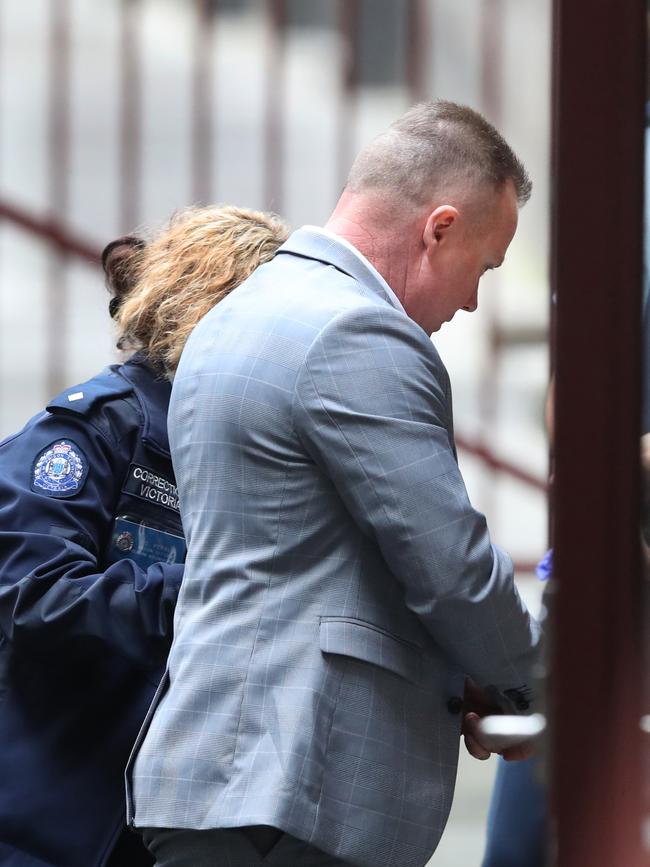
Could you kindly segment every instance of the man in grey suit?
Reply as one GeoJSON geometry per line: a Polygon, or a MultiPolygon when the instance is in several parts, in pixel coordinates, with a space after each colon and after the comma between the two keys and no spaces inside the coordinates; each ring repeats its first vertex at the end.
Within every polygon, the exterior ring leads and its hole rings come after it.
{"type": "MultiPolygon", "coordinates": [[[[437,845],[450,809],[456,772],[466,675],[505,710],[526,711],[538,630],[515,590],[509,556],[491,544],[484,518],[469,503],[455,455],[449,377],[429,336],[459,310],[476,310],[479,277],[502,262],[531,187],[524,169],[498,132],[471,109],[437,100],[411,109],[357,157],[344,192],[325,229],[307,227],[294,232],[273,261],[263,266],[204,318],[187,342],[174,384],[168,425],[188,551],[167,671],[127,769],[130,814],[160,865],[179,867],[218,865],[363,865],[367,867],[422,867],[437,845]]],[[[484,756],[480,743],[470,741],[471,752],[484,756]]]]}

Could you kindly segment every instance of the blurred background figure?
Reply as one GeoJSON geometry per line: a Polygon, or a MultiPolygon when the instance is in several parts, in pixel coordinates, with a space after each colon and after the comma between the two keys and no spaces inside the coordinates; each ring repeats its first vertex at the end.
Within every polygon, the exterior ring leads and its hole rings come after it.
{"type": "MultiPolygon", "coordinates": [[[[549,814],[547,782],[548,778],[545,765],[546,756],[538,743],[536,753],[527,760],[519,762],[507,762],[499,757],[497,761],[497,771],[489,808],[486,847],[482,867],[545,867],[549,862],[549,814]]],[[[548,390],[545,417],[549,440],[552,448],[554,429],[554,381],[552,377],[548,390]]],[[[548,550],[537,566],[536,573],[540,580],[546,582],[552,577],[553,551],[548,550]]]]}
{"type": "MultiPolygon", "coordinates": [[[[524,212],[504,269],[485,278],[481,317],[456,317],[453,330],[439,332],[435,342],[452,376],[460,463],[474,505],[486,514],[495,542],[514,554],[522,592],[529,598],[539,593],[532,569],[546,544],[546,443],[541,412],[547,380],[549,87],[551,0],[263,0],[30,0],[5,0],[0,6],[0,385],[0,436],[9,434],[68,383],[82,381],[115,357],[107,317],[101,303],[100,239],[119,235],[141,223],[154,224],[189,202],[232,201],[282,213],[294,224],[323,222],[337,198],[354,153],[417,99],[439,96],[476,107],[501,130],[526,163],[536,189],[524,212]]],[[[462,762],[453,813],[435,860],[437,867],[480,864],[493,763],[462,762]]]]}
{"type": "Polygon", "coordinates": [[[185,549],[166,423],[172,378],[188,334],[201,317],[260,264],[270,259],[287,235],[286,225],[272,215],[230,207],[187,209],[176,214],[167,227],[148,241],[128,235],[105,248],[102,261],[111,293],[109,312],[118,321],[119,347],[136,351],[124,364],[111,366],[81,385],[66,389],[17,433],[0,444],[0,682],[0,779],[0,862],[21,867],[137,867],[152,863],[137,836],[126,830],[123,769],[161,675],[171,639],[173,613],[182,576],[185,549]]]}

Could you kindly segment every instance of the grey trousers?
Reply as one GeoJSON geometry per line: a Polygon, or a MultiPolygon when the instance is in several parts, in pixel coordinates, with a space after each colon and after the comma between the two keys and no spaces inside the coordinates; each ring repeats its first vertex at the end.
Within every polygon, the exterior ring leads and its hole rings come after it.
{"type": "Polygon", "coordinates": [[[145,844],[154,857],[156,867],[261,867],[349,867],[349,863],[329,855],[290,835],[263,826],[255,829],[223,829],[203,830],[148,828],[140,829],[145,844]]]}

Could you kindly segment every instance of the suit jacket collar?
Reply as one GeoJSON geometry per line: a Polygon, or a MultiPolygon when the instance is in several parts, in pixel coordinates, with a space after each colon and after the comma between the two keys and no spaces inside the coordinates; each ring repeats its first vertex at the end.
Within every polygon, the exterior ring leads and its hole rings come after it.
{"type": "Polygon", "coordinates": [[[304,227],[295,231],[278,250],[277,254],[288,254],[323,262],[336,268],[358,282],[366,294],[372,294],[380,297],[396,309],[405,312],[397,296],[379,276],[375,270],[359,251],[355,253],[341,240],[332,235],[308,227],[304,227]]]}

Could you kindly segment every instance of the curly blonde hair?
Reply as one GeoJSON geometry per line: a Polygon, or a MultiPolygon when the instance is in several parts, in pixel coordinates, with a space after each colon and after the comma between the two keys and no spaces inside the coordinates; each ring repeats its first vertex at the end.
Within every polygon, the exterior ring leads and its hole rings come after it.
{"type": "Polygon", "coordinates": [[[115,294],[114,316],[118,327],[120,348],[139,350],[153,363],[161,367],[170,378],[174,376],[186,339],[201,318],[260,265],[272,258],[289,233],[287,225],[275,214],[231,206],[188,207],[174,214],[166,227],[146,242],[130,237],[114,243],[118,246],[114,262],[104,262],[109,285],[115,294]]]}

